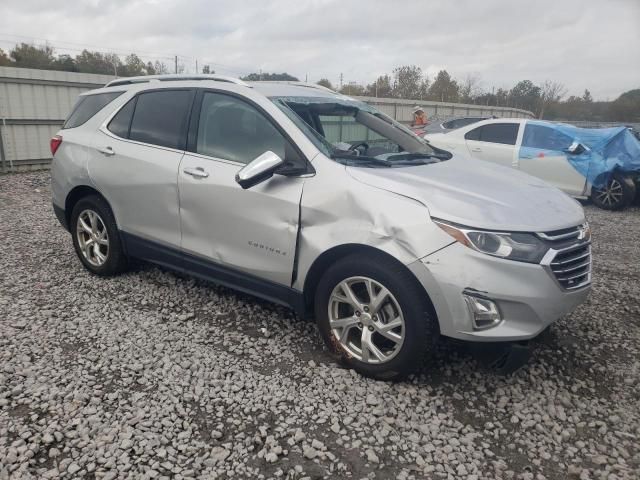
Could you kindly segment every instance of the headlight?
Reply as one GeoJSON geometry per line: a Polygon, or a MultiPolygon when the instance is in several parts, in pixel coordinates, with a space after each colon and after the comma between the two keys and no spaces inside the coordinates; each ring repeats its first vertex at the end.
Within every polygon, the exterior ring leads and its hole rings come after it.
{"type": "Polygon", "coordinates": [[[434,219],[434,223],[463,245],[489,255],[512,260],[533,263],[539,263],[547,252],[549,247],[534,234],[514,232],[515,233],[478,230],[467,227],[452,224],[439,220],[434,219]]]}

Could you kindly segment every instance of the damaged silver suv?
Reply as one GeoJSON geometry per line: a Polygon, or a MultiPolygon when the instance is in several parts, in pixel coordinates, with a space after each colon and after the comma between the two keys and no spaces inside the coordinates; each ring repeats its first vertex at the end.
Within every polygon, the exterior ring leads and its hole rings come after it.
{"type": "Polygon", "coordinates": [[[220,76],[162,76],[119,79],[82,96],[60,132],[51,140],[53,204],[58,219],[70,231],[79,260],[92,273],[106,277],[123,271],[132,256],[187,273],[293,308],[301,316],[314,317],[330,351],[360,373],[380,379],[396,378],[417,366],[439,335],[475,342],[509,342],[530,339],[585,300],[591,284],[590,233],[580,204],[536,178],[485,162],[467,162],[431,146],[398,123],[367,105],[315,85],[295,83],[251,83],[220,76]]]}

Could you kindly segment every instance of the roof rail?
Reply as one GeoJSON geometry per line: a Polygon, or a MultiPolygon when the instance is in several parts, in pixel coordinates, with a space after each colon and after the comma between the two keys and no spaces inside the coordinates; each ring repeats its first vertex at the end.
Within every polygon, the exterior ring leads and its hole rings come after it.
{"type": "Polygon", "coordinates": [[[108,87],[160,81],[184,81],[209,80],[232,83],[244,86],[250,87],[247,83],[237,78],[212,74],[197,74],[193,75],[173,74],[168,74],[164,75],[153,75],[130,77],[119,78],[111,81],[106,84],[104,88],[108,87]]]}
{"type": "Polygon", "coordinates": [[[333,93],[337,93],[335,91],[321,85],[306,82],[298,81],[287,81],[267,80],[262,81],[257,81],[253,83],[269,83],[282,84],[286,84],[311,88],[322,90],[333,93]]]}

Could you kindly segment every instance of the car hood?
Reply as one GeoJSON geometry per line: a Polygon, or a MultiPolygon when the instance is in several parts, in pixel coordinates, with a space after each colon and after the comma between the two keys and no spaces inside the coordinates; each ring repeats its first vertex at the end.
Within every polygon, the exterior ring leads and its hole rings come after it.
{"type": "Polygon", "coordinates": [[[585,221],[584,211],[578,202],[559,190],[534,177],[512,169],[481,161],[455,157],[443,162],[412,167],[392,168],[373,168],[347,167],[349,174],[358,181],[368,185],[415,199],[427,207],[431,216],[472,227],[495,230],[539,232],[550,231],[577,225],[585,221]]]}

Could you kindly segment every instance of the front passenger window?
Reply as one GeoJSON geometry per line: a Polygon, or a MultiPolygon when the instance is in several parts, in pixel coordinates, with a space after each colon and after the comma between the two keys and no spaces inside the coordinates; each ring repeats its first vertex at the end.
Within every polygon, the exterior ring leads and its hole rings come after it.
{"type": "Polygon", "coordinates": [[[204,92],[198,126],[196,152],[209,156],[241,163],[247,164],[266,151],[271,151],[286,160],[287,140],[264,115],[251,105],[233,96],[211,92],[204,92]]]}

